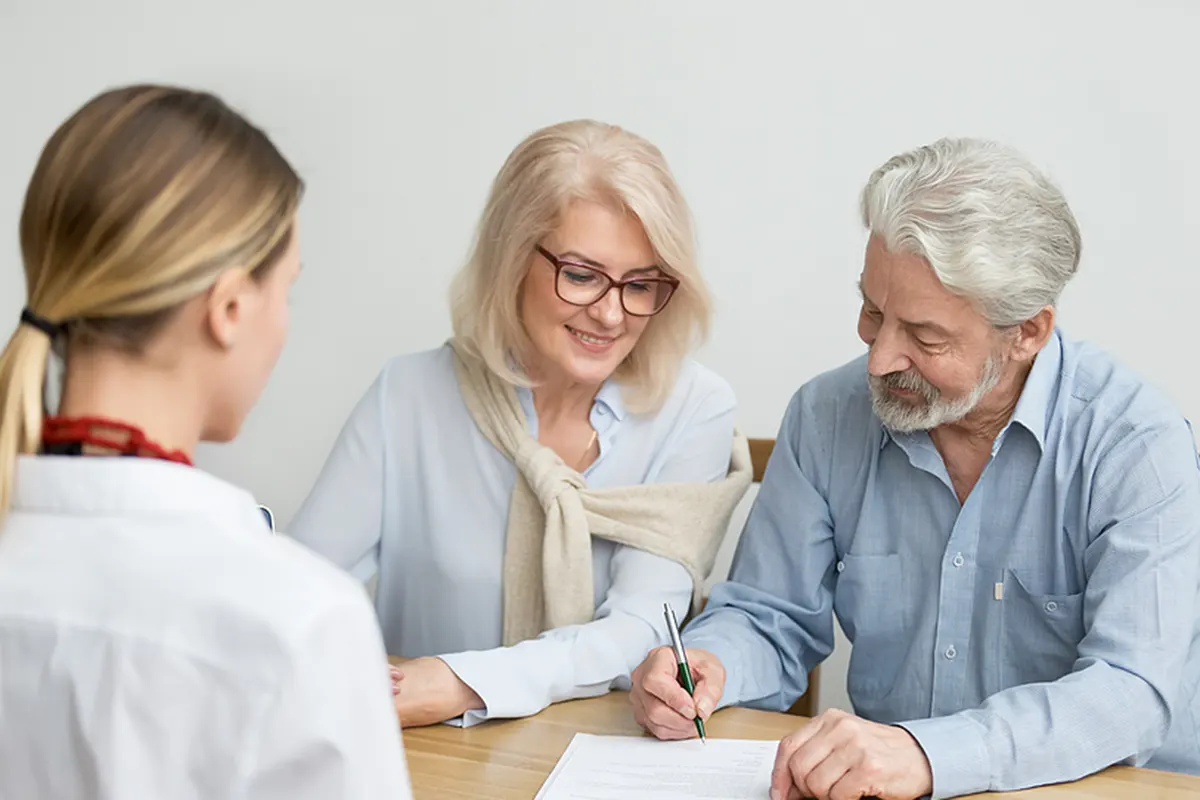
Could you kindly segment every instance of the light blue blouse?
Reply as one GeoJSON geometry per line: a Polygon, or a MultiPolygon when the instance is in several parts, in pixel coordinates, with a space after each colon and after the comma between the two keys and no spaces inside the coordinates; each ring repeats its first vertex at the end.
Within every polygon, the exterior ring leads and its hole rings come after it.
{"type": "MultiPolygon", "coordinates": [[[[445,347],[391,360],[359,403],[343,429],[313,489],[287,532],[365,582],[378,575],[375,604],[389,654],[413,657],[439,654],[484,701],[487,709],[466,714],[464,725],[490,718],[527,716],[555,702],[629,687],[629,675],[650,649],[667,642],[662,603],[670,602],[680,617],[687,613],[692,586],[684,567],[661,557],[599,539],[592,542],[596,612],[593,622],[554,630],[512,647],[502,647],[502,567],[509,504],[516,468],[486,440],[472,420],[459,392],[450,349],[445,347]]],[[[600,455],[584,474],[590,486],[599,488],[659,482],[714,482],[727,474],[735,420],[735,396],[726,381],[693,361],[686,361],[667,403],[655,414],[630,414],[614,381],[603,384],[593,404],[590,421],[598,433],[600,455]]],[[[517,390],[533,435],[537,436],[537,418],[529,390],[517,390]]]]}

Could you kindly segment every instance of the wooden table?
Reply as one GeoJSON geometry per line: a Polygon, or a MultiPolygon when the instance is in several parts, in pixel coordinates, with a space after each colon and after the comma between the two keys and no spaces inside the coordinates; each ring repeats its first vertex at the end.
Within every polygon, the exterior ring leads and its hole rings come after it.
{"type": "MultiPolygon", "coordinates": [[[[442,725],[405,730],[404,739],[416,800],[446,800],[487,798],[531,800],[576,732],[623,735],[643,734],[632,718],[627,693],[614,692],[600,698],[558,704],[528,719],[486,723],[465,729],[442,725]]],[[[1078,782],[1001,795],[1032,800],[1080,800],[1096,798],[1133,798],[1137,800],[1180,800],[1200,797],[1200,778],[1152,770],[1116,767],[1078,782]]],[[[778,740],[797,728],[804,720],[795,716],[730,707],[714,714],[707,727],[709,737],[778,740]]]]}

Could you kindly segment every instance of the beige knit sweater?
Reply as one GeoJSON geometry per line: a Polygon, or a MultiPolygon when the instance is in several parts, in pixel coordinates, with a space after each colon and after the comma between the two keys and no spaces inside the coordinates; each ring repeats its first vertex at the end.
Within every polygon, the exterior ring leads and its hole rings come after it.
{"type": "Polygon", "coordinates": [[[590,538],[595,536],[663,556],[684,565],[694,581],[694,603],[699,600],[702,583],[710,573],[733,511],[750,484],[752,471],[747,440],[735,431],[728,476],[714,483],[666,483],[591,490],[580,473],[568,467],[554,451],[540,444],[529,431],[514,388],[451,340],[460,390],[472,418],[487,439],[518,468],[509,511],[503,571],[503,641],[507,646],[536,636],[545,630],[590,621],[594,615],[594,593],[590,538]]]}

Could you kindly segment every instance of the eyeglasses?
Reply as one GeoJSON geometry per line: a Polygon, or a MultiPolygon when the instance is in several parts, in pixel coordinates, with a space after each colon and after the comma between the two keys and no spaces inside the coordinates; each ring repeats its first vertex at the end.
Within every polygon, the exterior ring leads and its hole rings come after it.
{"type": "Polygon", "coordinates": [[[616,281],[600,269],[568,259],[559,258],[538,244],[535,249],[554,266],[556,272],[555,287],[557,296],[565,302],[578,306],[589,306],[599,301],[615,286],[618,290],[623,311],[631,316],[644,317],[652,316],[662,311],[680,284],[678,279],[663,275],[633,278],[616,281]]]}

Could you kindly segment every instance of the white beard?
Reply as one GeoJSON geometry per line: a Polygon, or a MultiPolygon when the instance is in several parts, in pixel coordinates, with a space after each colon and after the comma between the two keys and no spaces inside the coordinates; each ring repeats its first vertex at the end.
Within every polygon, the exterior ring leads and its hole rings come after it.
{"type": "Polygon", "coordinates": [[[991,354],[985,364],[979,381],[968,394],[958,399],[944,400],[939,390],[914,371],[895,373],[880,377],[868,375],[868,381],[871,392],[873,409],[885,427],[894,432],[903,433],[933,429],[939,426],[960,421],[975,409],[982,400],[999,382],[1004,362],[998,357],[991,354]],[[915,404],[892,394],[887,387],[915,391],[922,400],[915,404]]]}

